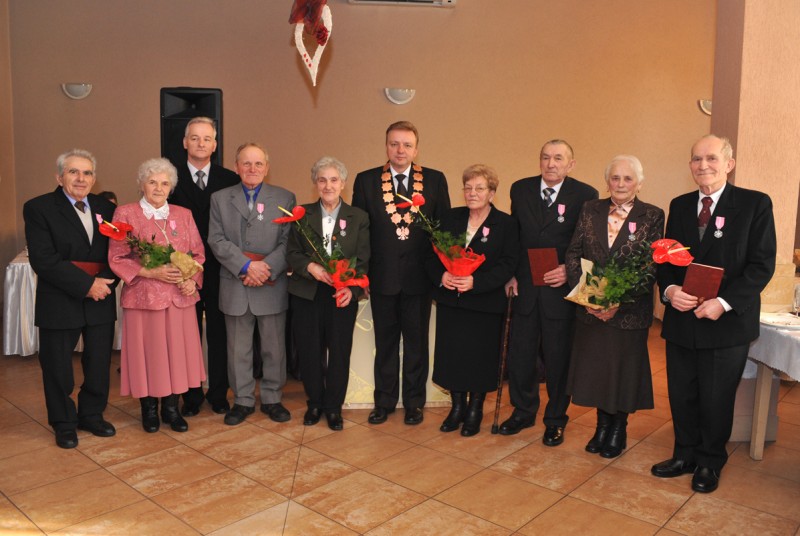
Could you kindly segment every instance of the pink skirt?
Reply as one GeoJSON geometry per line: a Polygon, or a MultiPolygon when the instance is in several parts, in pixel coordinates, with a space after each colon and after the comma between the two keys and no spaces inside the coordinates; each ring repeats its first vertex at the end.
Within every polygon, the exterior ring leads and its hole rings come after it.
{"type": "Polygon", "coordinates": [[[121,361],[120,395],[125,396],[131,395],[136,398],[150,397],[162,397],[186,392],[190,387],[199,387],[206,378],[202,349],[194,306],[181,308],[172,305],[162,310],[124,309],[121,361]]]}

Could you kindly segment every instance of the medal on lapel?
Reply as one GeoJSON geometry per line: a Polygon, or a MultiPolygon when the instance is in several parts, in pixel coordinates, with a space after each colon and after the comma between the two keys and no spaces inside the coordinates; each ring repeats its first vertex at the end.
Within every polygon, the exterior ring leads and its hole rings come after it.
{"type": "Polygon", "coordinates": [[[488,239],[488,236],[490,232],[490,230],[488,227],[484,226],[482,230],[482,238],[479,240],[483,243],[486,243],[488,239]]]}
{"type": "Polygon", "coordinates": [[[258,212],[257,220],[262,221],[263,221],[264,217],[263,214],[264,208],[264,204],[262,203],[257,203],[256,207],[258,212]]]}
{"type": "Polygon", "coordinates": [[[345,232],[346,225],[347,223],[345,219],[340,219],[339,221],[340,231],[340,235],[343,237],[347,236],[346,235],[346,230],[345,232]]]}
{"type": "Polygon", "coordinates": [[[176,229],[176,223],[174,220],[170,220],[169,223],[169,224],[171,231],[171,235],[173,236],[177,236],[178,234],[177,230],[176,229]]]}
{"type": "Polygon", "coordinates": [[[719,216],[717,216],[715,220],[715,225],[717,229],[715,230],[714,235],[715,238],[720,238],[724,235],[721,229],[724,227],[725,221],[725,217],[719,216]]]}
{"type": "Polygon", "coordinates": [[[636,222],[629,222],[628,224],[628,228],[630,233],[628,237],[629,242],[630,241],[634,241],[635,239],[635,234],[637,226],[636,222]]]}
{"type": "Polygon", "coordinates": [[[558,212],[559,216],[558,215],[557,221],[562,224],[565,220],[564,213],[565,215],[566,206],[563,204],[558,204],[557,207],[558,212]]]}

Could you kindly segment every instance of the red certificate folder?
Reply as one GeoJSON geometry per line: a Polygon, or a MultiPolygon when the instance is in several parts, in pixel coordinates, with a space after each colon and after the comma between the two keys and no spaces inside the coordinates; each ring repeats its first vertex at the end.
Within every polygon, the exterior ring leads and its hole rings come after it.
{"type": "Polygon", "coordinates": [[[682,288],[683,292],[699,298],[699,304],[708,299],[712,299],[717,297],[719,289],[724,273],[723,268],[695,263],[691,263],[687,268],[682,288]]]}
{"type": "Polygon", "coordinates": [[[555,248],[532,248],[527,250],[530,264],[533,286],[548,286],[544,281],[544,274],[558,267],[559,265],[557,252],[555,248]]]}

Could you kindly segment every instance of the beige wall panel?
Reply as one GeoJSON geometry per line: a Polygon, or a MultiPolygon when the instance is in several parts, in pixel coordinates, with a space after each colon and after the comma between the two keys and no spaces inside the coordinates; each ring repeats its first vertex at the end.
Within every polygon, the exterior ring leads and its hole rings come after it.
{"type": "Polygon", "coordinates": [[[0,212],[0,266],[4,266],[16,255],[18,246],[17,227],[16,223],[18,207],[16,203],[16,188],[14,171],[13,142],[13,123],[11,81],[9,74],[11,70],[11,64],[9,32],[9,13],[7,0],[0,0],[0,188],[3,194],[3,208],[0,212]]]}
{"type": "MultiPolygon", "coordinates": [[[[220,87],[224,92],[225,162],[230,168],[236,144],[249,138],[264,142],[272,155],[271,181],[296,191],[300,203],[313,199],[307,171],[316,158],[327,153],[341,158],[353,173],[384,162],[383,131],[390,122],[408,118],[421,128],[421,162],[448,174],[454,204],[460,204],[460,173],[469,163],[484,162],[496,167],[502,177],[497,206],[507,210],[510,182],[538,172],[537,149],[547,138],[564,137],[573,143],[579,160],[574,175],[604,190],[601,171],[615,153],[633,153],[642,159],[647,177],[642,197],[665,208],[672,197],[693,188],[687,165],[690,142],[709,130],[709,119],[698,111],[695,100],[712,95],[715,0],[609,1],[461,0],[455,9],[350,6],[343,0],[329,0],[334,24],[332,39],[324,55],[316,89],[312,87],[293,46],[288,0],[140,0],[132,3],[119,0],[10,0],[10,17],[17,203],[52,189],[54,157],[66,148],[79,145],[95,152],[99,160],[97,189],[114,189],[124,202],[136,199],[134,176],[138,163],[159,153],[159,88],[173,86],[220,87]],[[71,102],[60,93],[60,82],[85,81],[95,84],[91,97],[71,102]],[[385,86],[416,88],[416,99],[406,106],[391,105],[381,94],[385,86]]],[[[22,246],[20,215],[17,231],[22,246]]]]}

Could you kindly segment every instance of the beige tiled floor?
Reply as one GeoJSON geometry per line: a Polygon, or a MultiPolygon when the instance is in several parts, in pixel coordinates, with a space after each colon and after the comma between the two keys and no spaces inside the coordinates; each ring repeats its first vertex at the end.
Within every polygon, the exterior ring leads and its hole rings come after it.
{"type": "MultiPolygon", "coordinates": [[[[238,427],[228,427],[208,407],[189,421],[191,430],[183,435],[166,429],[151,435],[141,431],[138,401],[120,397],[114,384],[106,418],[117,426],[117,436],[106,439],[79,432],[80,446],[71,452],[56,448],[46,420],[39,367],[36,358],[1,357],[0,367],[0,534],[122,534],[307,535],[372,534],[376,535],[631,534],[772,534],[800,536],[800,386],[784,382],[780,389],[778,442],[767,445],[764,461],[750,460],[747,443],[730,443],[731,456],[717,491],[709,496],[691,492],[689,475],[670,480],[658,480],[649,474],[650,465],[671,455],[672,436],[662,342],[654,329],[650,341],[656,408],[631,416],[627,452],[613,461],[586,453],[583,447],[593,432],[594,412],[572,405],[565,443],[554,449],[541,445],[542,424],[509,438],[489,434],[495,397],[488,396],[483,431],[473,438],[437,431],[447,409],[427,409],[423,424],[414,428],[402,424],[402,411],[395,412],[384,426],[367,425],[368,410],[346,410],[344,431],[334,433],[322,422],[313,427],[301,426],[305,399],[299,382],[288,382],[284,401],[293,414],[291,422],[277,425],[258,412],[238,427]]],[[[510,414],[506,390],[501,416],[510,414]]]]}

